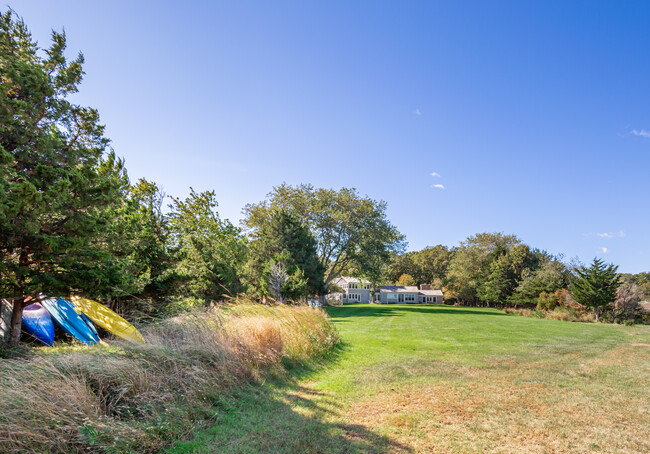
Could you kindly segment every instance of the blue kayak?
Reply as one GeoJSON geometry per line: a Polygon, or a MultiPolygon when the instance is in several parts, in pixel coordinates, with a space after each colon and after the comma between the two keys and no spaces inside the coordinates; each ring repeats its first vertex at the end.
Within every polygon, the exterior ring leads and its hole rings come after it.
{"type": "Polygon", "coordinates": [[[39,303],[35,303],[24,307],[22,317],[22,324],[23,330],[47,346],[52,346],[54,339],[54,325],[51,317],[47,310],[39,303]]]}
{"type": "Polygon", "coordinates": [[[78,312],[78,313],[80,316],[89,327],[94,334],[99,338],[99,335],[97,330],[94,324],[93,323],[85,314],[78,312]]]}
{"type": "Polygon", "coordinates": [[[76,312],[72,303],[64,298],[56,297],[58,298],[49,298],[40,302],[45,307],[52,317],[68,334],[86,344],[94,344],[99,342],[99,338],[95,329],[90,327],[86,321],[76,312]]]}

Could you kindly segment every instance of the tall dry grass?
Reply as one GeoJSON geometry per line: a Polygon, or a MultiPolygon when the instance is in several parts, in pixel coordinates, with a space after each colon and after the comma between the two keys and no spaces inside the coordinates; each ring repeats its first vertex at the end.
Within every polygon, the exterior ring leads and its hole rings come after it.
{"type": "Polygon", "coordinates": [[[38,452],[154,452],[207,423],[214,417],[221,399],[236,387],[254,380],[283,373],[288,365],[309,362],[329,351],[339,338],[322,309],[303,307],[244,305],[197,311],[160,322],[141,330],[148,344],[138,345],[115,342],[103,346],[46,349],[26,359],[4,360],[0,362],[0,451],[9,453],[38,452]]]}
{"type": "Polygon", "coordinates": [[[511,313],[527,317],[539,318],[564,321],[579,322],[595,322],[595,314],[590,312],[576,310],[572,308],[559,307],[547,311],[543,310],[514,308],[504,308],[504,312],[511,313]]]}

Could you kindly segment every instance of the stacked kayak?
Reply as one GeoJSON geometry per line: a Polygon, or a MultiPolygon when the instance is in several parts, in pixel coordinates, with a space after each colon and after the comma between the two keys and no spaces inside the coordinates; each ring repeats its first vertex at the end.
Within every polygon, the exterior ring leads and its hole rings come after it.
{"type": "MultiPolygon", "coordinates": [[[[69,300],[61,297],[47,298],[37,303],[30,304],[23,309],[22,322],[24,331],[45,345],[52,346],[55,334],[53,321],[57,323],[65,332],[74,338],[88,345],[97,344],[100,338],[93,322],[116,336],[133,343],[145,343],[144,338],[136,328],[119,315],[105,306],[88,298],[73,296],[69,300]]],[[[0,339],[8,336],[13,308],[8,301],[0,299],[0,339]]]]}
{"type": "Polygon", "coordinates": [[[68,334],[82,342],[89,345],[94,344],[99,342],[99,338],[96,330],[89,321],[77,313],[73,304],[69,301],[63,298],[51,298],[41,301],[42,306],[46,309],[52,317],[61,327],[68,334]]]}
{"type": "Polygon", "coordinates": [[[73,296],[70,299],[81,313],[89,318],[102,328],[123,339],[135,343],[145,343],[144,339],[138,330],[131,324],[119,315],[107,307],[95,301],[82,297],[73,296]]]}
{"type": "Polygon", "coordinates": [[[23,309],[22,322],[23,330],[47,346],[52,346],[54,339],[54,325],[51,317],[47,310],[39,303],[35,303],[27,306],[23,309]]]}

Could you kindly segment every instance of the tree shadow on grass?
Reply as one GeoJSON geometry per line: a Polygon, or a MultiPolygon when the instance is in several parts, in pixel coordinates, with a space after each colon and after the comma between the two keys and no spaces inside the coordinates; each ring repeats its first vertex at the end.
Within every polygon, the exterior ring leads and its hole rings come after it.
{"type": "Polygon", "coordinates": [[[214,426],[197,434],[193,440],[179,443],[167,452],[177,453],[214,453],[218,452],[241,453],[363,453],[413,452],[411,448],[358,424],[341,422],[339,406],[331,396],[295,383],[255,384],[240,390],[220,403],[214,426]]]}
{"type": "Polygon", "coordinates": [[[290,377],[289,379],[285,377],[286,380],[290,380],[295,383],[299,380],[308,379],[309,375],[320,370],[324,367],[330,367],[334,366],[338,363],[341,356],[349,347],[349,344],[341,338],[338,343],[327,352],[323,357],[306,362],[299,362],[295,363],[286,361],[282,364],[290,377]]]}
{"type": "Polygon", "coordinates": [[[266,382],[254,383],[223,396],[215,406],[215,417],[210,423],[210,427],[195,434],[194,439],[177,443],[166,452],[170,453],[317,453],[411,453],[411,448],[354,422],[345,422],[340,402],[333,396],[299,384],[313,372],[325,366],[333,366],[349,346],[342,341],[320,360],[302,364],[284,364],[289,374],[266,382]]]}
{"type": "Polygon", "coordinates": [[[397,306],[373,304],[375,305],[353,306],[336,306],[326,307],[329,316],[338,323],[343,322],[345,318],[354,317],[387,317],[404,316],[406,312],[425,313],[430,315],[447,314],[460,316],[467,315],[506,316],[510,315],[492,308],[480,309],[460,306],[420,305],[401,305],[397,306]]]}

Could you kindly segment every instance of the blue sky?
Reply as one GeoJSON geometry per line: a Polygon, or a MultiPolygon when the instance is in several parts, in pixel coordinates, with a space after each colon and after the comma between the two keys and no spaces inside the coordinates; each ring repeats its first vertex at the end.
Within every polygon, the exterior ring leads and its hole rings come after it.
{"type": "Polygon", "coordinates": [[[170,195],[185,196],[190,188],[216,191],[221,215],[237,223],[245,203],[261,201],[274,185],[308,183],[325,187],[355,187],[362,194],[388,202],[388,218],[407,236],[410,251],[437,244],[454,245],[471,234],[486,231],[513,233],[532,246],[589,262],[596,256],[619,265],[622,272],[650,271],[650,58],[649,2],[548,1],[416,2],[339,1],[121,2],[53,1],[9,1],[44,47],[51,29],[67,31],[70,55],[84,51],[86,76],[75,102],[98,108],[116,153],[125,158],[132,181],[143,176],[160,184],[170,195]]]}

